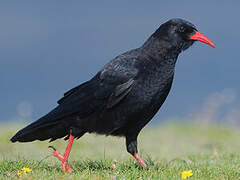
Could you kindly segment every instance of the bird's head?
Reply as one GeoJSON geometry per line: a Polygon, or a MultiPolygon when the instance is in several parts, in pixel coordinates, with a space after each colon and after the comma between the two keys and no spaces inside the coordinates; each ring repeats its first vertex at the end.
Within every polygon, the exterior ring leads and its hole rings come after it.
{"type": "Polygon", "coordinates": [[[165,44],[169,44],[174,48],[176,48],[181,51],[185,50],[191,46],[195,41],[200,41],[209,45],[213,47],[215,47],[215,46],[211,40],[207,37],[199,32],[193,24],[187,21],[180,19],[171,19],[165,23],[160,26],[153,35],[153,37],[163,41],[167,43],[165,44]]]}

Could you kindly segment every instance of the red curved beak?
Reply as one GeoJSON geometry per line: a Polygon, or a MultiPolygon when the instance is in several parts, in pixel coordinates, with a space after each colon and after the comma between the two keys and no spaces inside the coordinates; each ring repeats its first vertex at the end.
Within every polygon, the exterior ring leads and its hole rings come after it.
{"type": "Polygon", "coordinates": [[[195,34],[194,34],[189,38],[192,40],[200,41],[209,45],[213,47],[214,49],[215,47],[214,43],[209,39],[209,38],[197,31],[196,30],[195,34]]]}

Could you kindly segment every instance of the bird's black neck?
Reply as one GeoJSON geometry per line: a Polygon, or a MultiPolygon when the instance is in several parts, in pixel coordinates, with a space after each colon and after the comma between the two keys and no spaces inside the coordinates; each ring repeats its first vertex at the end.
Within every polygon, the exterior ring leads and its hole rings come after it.
{"type": "Polygon", "coordinates": [[[181,51],[180,49],[174,46],[170,43],[166,41],[159,39],[156,38],[152,36],[140,47],[142,51],[150,56],[154,59],[160,59],[165,60],[174,59],[176,60],[178,56],[181,51]]]}

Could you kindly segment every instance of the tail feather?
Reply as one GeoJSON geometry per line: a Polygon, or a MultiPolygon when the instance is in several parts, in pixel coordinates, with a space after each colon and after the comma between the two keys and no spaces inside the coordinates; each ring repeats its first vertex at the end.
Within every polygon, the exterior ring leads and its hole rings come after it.
{"type": "Polygon", "coordinates": [[[51,141],[53,141],[59,138],[61,138],[67,135],[68,133],[68,124],[64,119],[54,120],[50,118],[49,119],[49,115],[47,115],[43,117],[24,128],[19,131],[11,138],[11,142],[15,142],[19,141],[20,142],[30,142],[36,140],[44,141],[43,140],[51,139],[51,141]]]}
{"type": "Polygon", "coordinates": [[[41,141],[49,139],[55,140],[59,138],[61,138],[67,135],[67,130],[63,125],[62,127],[62,123],[55,123],[47,124],[43,126],[38,127],[34,127],[34,123],[33,123],[19,131],[11,138],[12,143],[13,142],[18,142],[16,141],[23,142],[30,142],[35,140],[39,140],[41,141]]]}
{"type": "Polygon", "coordinates": [[[35,140],[39,140],[43,141],[44,140],[51,139],[51,141],[53,141],[59,138],[61,138],[65,136],[69,133],[69,129],[72,124],[73,124],[74,118],[74,112],[71,111],[63,105],[59,105],[47,114],[38,120],[17,132],[11,139],[12,143],[17,141],[22,142],[30,142],[35,140]]]}

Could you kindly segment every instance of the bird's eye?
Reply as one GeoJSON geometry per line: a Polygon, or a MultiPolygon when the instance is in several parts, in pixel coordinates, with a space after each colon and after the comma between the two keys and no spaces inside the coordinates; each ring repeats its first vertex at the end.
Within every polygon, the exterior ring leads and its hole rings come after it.
{"type": "Polygon", "coordinates": [[[184,32],[185,30],[186,29],[182,26],[179,28],[179,32],[184,32]]]}

